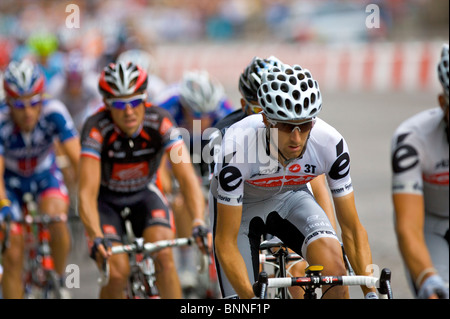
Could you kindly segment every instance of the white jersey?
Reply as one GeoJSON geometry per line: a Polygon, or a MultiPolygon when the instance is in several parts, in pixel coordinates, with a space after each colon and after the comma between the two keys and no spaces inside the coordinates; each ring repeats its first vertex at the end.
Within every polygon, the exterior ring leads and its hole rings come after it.
{"type": "Polygon", "coordinates": [[[419,194],[424,196],[426,214],[431,214],[448,218],[449,216],[449,145],[446,130],[446,125],[442,111],[439,107],[421,112],[403,122],[394,133],[392,141],[392,168],[393,172],[392,189],[393,193],[404,193],[419,194]]]}
{"type": "Polygon", "coordinates": [[[268,142],[265,125],[261,114],[255,114],[247,117],[231,126],[225,133],[220,154],[216,158],[215,176],[212,181],[211,189],[218,202],[228,205],[241,205],[245,203],[253,203],[269,199],[275,195],[305,187],[307,183],[319,175],[326,174],[331,193],[335,197],[347,195],[353,191],[350,174],[350,158],[347,144],[339,132],[322,120],[318,118],[313,128],[303,157],[292,160],[285,168],[273,157],[268,153],[268,142]]]}

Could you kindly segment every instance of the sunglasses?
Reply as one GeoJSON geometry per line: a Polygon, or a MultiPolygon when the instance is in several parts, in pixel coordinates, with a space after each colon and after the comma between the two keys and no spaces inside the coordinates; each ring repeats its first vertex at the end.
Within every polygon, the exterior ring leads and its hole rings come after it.
{"type": "Polygon", "coordinates": [[[106,100],[107,103],[114,108],[121,110],[125,110],[126,106],[130,105],[132,109],[140,105],[146,98],[146,94],[142,94],[140,95],[134,96],[127,99],[115,98],[106,100]]]}
{"type": "Polygon", "coordinates": [[[41,104],[42,102],[42,98],[40,95],[36,95],[26,100],[21,99],[17,99],[13,100],[12,101],[11,103],[14,108],[23,109],[28,105],[28,106],[35,107],[41,104]]]}
{"type": "Polygon", "coordinates": [[[309,121],[297,124],[296,123],[282,122],[278,122],[271,120],[268,119],[268,122],[275,128],[276,128],[281,131],[287,133],[291,133],[297,128],[301,133],[304,132],[311,130],[314,125],[316,119],[312,119],[309,121]]]}

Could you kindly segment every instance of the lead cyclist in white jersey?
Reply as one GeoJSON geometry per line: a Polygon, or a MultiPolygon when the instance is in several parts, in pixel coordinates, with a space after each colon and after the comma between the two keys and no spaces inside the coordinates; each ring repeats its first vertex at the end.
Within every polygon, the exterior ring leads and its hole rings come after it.
{"type": "MultiPolygon", "coordinates": [[[[325,173],[332,192],[338,220],[342,229],[345,250],[356,273],[362,275],[370,275],[370,270],[367,266],[372,264],[371,254],[366,231],[358,219],[349,170],[350,159],[346,142],[334,128],[316,117],[321,109],[322,101],[317,82],[312,78],[310,72],[298,66],[281,65],[270,69],[262,75],[258,96],[259,103],[263,110],[262,114],[251,115],[231,126],[225,133],[211,186],[217,201],[215,243],[215,252],[219,262],[217,266],[222,290],[225,298],[254,298],[252,284],[257,280],[259,263],[258,252],[261,234],[268,232],[278,237],[292,249],[303,256],[309,264],[319,264],[324,266],[323,275],[346,275],[340,242],[329,220],[306,186],[307,182],[319,175],[325,173]]],[[[325,295],[329,298],[349,298],[348,287],[335,287],[325,295]]],[[[375,288],[361,287],[366,295],[374,295],[375,288]]]]}
{"type": "Polygon", "coordinates": [[[393,178],[392,189],[396,223],[396,231],[401,253],[410,275],[416,298],[449,298],[449,143],[449,49],[448,44],[443,46],[441,58],[438,64],[438,76],[443,87],[443,92],[438,98],[440,106],[417,114],[403,122],[394,133],[392,141],[392,164],[393,178]]]}

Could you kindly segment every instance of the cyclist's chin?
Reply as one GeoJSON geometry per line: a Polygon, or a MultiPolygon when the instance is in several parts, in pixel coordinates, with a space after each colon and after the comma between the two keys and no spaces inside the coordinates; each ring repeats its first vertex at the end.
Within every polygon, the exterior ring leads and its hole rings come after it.
{"type": "Polygon", "coordinates": [[[139,122],[136,120],[129,120],[121,123],[121,124],[119,127],[124,133],[128,135],[132,135],[137,130],[139,126],[139,122]]]}

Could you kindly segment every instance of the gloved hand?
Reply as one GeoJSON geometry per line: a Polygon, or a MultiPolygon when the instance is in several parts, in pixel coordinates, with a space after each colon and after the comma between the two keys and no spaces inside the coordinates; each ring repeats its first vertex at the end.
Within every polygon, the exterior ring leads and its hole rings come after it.
{"type": "Polygon", "coordinates": [[[93,244],[91,248],[90,257],[91,258],[95,261],[97,261],[96,254],[97,256],[98,249],[101,244],[105,249],[106,250],[112,246],[111,242],[106,238],[102,237],[96,237],[93,242],[93,244]]]}
{"type": "Polygon", "coordinates": [[[0,222],[1,222],[8,219],[12,219],[13,215],[10,205],[10,202],[11,201],[3,199],[2,202],[3,206],[1,206],[0,211],[0,222]]]}
{"type": "Polygon", "coordinates": [[[443,280],[439,275],[433,275],[425,279],[425,280],[420,287],[418,294],[418,299],[426,299],[430,298],[434,294],[438,296],[438,298],[443,299],[449,299],[449,289],[443,280]]]}
{"type": "Polygon", "coordinates": [[[208,241],[208,236],[211,232],[210,231],[205,225],[200,224],[193,227],[192,235],[193,237],[196,241],[198,243],[197,237],[201,239],[202,246],[199,245],[200,248],[204,248],[206,253],[209,254],[210,246],[209,248],[208,241]]]}

